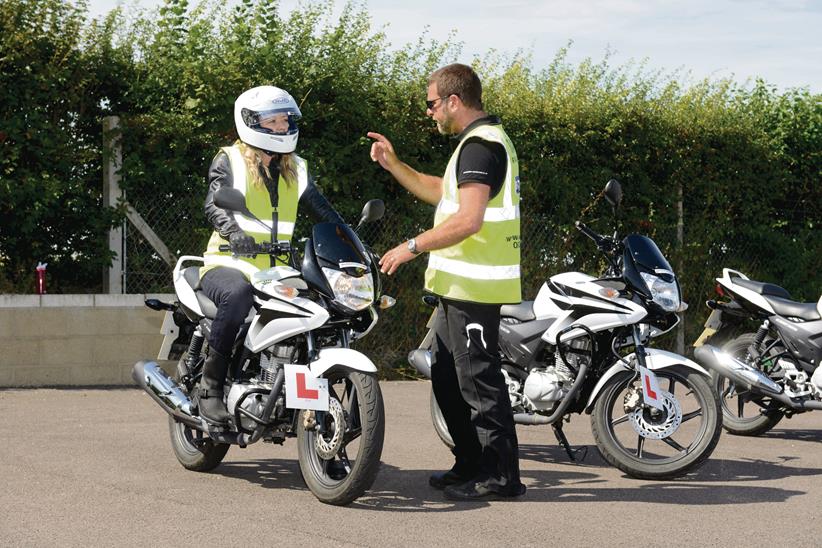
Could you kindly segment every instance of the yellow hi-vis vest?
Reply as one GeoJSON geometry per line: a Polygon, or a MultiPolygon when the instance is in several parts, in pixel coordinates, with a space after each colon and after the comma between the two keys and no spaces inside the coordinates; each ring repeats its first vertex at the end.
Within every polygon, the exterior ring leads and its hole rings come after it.
{"type": "MultiPolygon", "coordinates": [[[[238,145],[222,148],[229,158],[233,179],[233,187],[245,195],[247,208],[268,227],[267,231],[260,223],[234,212],[234,219],[241,229],[258,243],[271,241],[271,228],[273,224],[273,209],[268,189],[263,185],[254,185],[238,145]]],[[[294,231],[300,197],[308,186],[308,174],[306,161],[295,155],[295,160],[297,171],[297,184],[289,185],[281,174],[278,183],[278,202],[276,209],[278,216],[277,237],[278,241],[291,239],[294,231]]],[[[258,255],[254,258],[250,257],[232,257],[232,253],[219,251],[219,246],[229,244],[227,240],[220,236],[219,231],[214,231],[209,241],[204,255],[205,265],[200,271],[201,276],[216,266],[229,266],[243,271],[248,278],[254,272],[272,267],[270,255],[258,255]]]]}
{"type": "Polygon", "coordinates": [[[469,138],[476,137],[503,145],[507,155],[507,170],[500,192],[489,201],[485,211],[483,223],[480,230],[459,243],[447,248],[431,251],[425,277],[425,289],[433,293],[451,299],[471,302],[496,304],[517,303],[521,301],[520,264],[520,232],[518,159],[512,143],[500,125],[481,125],[467,133],[462,139],[450,159],[443,178],[443,194],[435,212],[434,228],[459,210],[459,194],[457,180],[457,164],[460,151],[469,138]]]}

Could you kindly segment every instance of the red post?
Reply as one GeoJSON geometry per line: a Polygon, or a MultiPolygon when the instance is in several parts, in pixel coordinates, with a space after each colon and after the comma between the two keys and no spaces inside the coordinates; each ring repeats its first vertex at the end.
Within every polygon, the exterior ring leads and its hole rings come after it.
{"type": "Polygon", "coordinates": [[[36,289],[37,293],[41,295],[46,293],[46,269],[47,263],[39,263],[36,267],[36,289]]]}

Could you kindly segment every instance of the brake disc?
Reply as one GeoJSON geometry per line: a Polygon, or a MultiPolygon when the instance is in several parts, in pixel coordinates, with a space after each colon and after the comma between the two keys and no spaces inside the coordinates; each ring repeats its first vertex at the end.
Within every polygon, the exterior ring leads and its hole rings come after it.
{"type": "Polygon", "coordinates": [[[341,447],[346,426],[343,409],[339,401],[332,396],[329,400],[329,410],[327,411],[326,420],[330,419],[324,434],[316,433],[315,440],[315,446],[318,456],[325,460],[332,459],[338,452],[341,447]]]}
{"type": "Polygon", "coordinates": [[[672,394],[660,390],[659,395],[663,408],[659,413],[658,417],[653,414],[651,409],[638,406],[635,410],[628,414],[630,424],[639,435],[645,438],[660,440],[669,437],[678,429],[682,422],[682,412],[680,404],[672,394]]]}

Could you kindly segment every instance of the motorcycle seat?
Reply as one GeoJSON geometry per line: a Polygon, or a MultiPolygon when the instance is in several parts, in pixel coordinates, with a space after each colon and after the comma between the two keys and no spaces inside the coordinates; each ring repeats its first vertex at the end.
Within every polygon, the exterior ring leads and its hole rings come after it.
{"type": "Polygon", "coordinates": [[[732,278],[733,283],[739,286],[750,290],[760,295],[777,297],[788,300],[792,299],[789,292],[783,288],[777,285],[769,283],[750,280],[746,280],[741,278],[732,278]]]}
{"type": "Polygon", "coordinates": [[[196,266],[186,267],[182,272],[182,276],[190,286],[194,289],[195,295],[202,311],[206,318],[213,319],[216,317],[217,311],[217,305],[204,294],[200,288],[200,277],[199,273],[200,267],[196,266]]]}
{"type": "Polygon", "coordinates": [[[790,318],[791,317],[799,318],[806,321],[814,321],[822,319],[816,303],[801,303],[773,296],[765,295],[765,298],[778,315],[790,318]]]}
{"type": "Polygon", "coordinates": [[[521,321],[527,321],[534,320],[536,317],[533,310],[534,301],[522,301],[521,303],[512,305],[503,305],[500,311],[501,317],[511,317],[521,321]]]}

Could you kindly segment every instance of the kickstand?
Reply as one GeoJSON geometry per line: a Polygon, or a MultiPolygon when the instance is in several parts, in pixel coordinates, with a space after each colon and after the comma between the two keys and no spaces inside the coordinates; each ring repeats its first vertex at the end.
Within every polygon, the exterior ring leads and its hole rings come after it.
{"type": "Polygon", "coordinates": [[[559,443],[563,448],[572,462],[583,462],[587,455],[587,446],[583,446],[577,449],[572,449],[562,429],[562,422],[551,424],[555,435],[559,443]]]}

